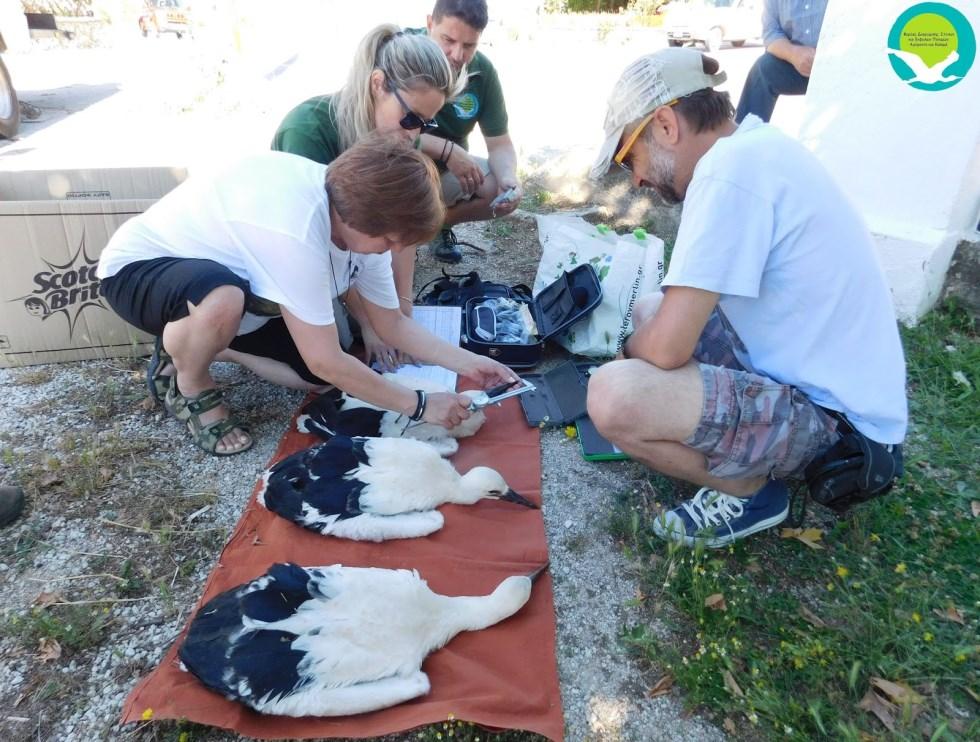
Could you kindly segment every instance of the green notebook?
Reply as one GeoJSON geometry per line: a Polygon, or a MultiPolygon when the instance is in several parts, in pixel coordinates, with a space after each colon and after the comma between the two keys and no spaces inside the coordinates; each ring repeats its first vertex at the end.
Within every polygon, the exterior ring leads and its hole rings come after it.
{"type": "Polygon", "coordinates": [[[576,421],[577,434],[581,447],[583,457],[589,461],[627,460],[629,456],[613,444],[600,435],[592,421],[587,416],[576,421]]]}

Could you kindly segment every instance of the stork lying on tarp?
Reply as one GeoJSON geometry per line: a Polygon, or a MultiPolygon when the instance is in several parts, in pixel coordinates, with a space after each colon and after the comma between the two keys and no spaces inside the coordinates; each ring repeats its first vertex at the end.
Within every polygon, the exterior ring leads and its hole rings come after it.
{"type": "MultiPolygon", "coordinates": [[[[487,418],[482,410],[477,410],[459,425],[449,429],[430,423],[411,421],[407,415],[382,409],[337,390],[319,396],[304,407],[297,419],[297,428],[300,432],[313,434],[327,441],[338,435],[353,437],[373,437],[410,438],[425,441],[436,448],[443,457],[453,456],[459,448],[457,439],[472,436],[481,428],[487,418]]],[[[427,394],[453,391],[430,380],[399,377],[389,373],[385,378],[413,389],[420,389],[427,394]]],[[[480,391],[466,391],[461,393],[471,397],[478,395],[480,391]]]]}
{"type": "Polygon", "coordinates": [[[462,476],[429,444],[406,438],[352,438],[337,435],[329,441],[298,452],[280,461],[263,474],[257,501],[268,509],[302,526],[326,535],[349,539],[378,541],[425,536],[440,529],[444,523],[443,515],[435,508],[445,503],[474,504],[483,499],[502,500],[533,508],[538,506],[511,489],[496,470],[486,467],[475,467],[462,476]]]}
{"type": "Polygon", "coordinates": [[[207,687],[262,713],[293,716],[329,716],[357,714],[391,706],[426,694],[430,688],[428,676],[419,669],[429,652],[442,647],[459,632],[483,629],[509,617],[521,609],[530,597],[533,575],[508,577],[487,597],[449,597],[433,593],[415,571],[333,566],[305,568],[294,564],[274,564],[264,576],[215,596],[199,610],[178,653],[184,670],[190,671],[207,687]]]}

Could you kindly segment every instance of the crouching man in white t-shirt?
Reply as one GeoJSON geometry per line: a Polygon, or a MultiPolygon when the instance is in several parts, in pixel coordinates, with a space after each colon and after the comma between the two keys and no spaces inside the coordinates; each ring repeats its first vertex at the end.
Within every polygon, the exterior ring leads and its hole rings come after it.
{"type": "Polygon", "coordinates": [[[147,375],[151,394],[163,398],[169,412],[187,423],[197,445],[215,455],[233,455],[252,446],[246,425],[229,412],[208,370],[214,360],[240,363],[268,380],[297,389],[319,391],[331,384],[356,397],[416,419],[451,427],[469,417],[469,397],[447,393],[425,395],[387,380],[341,349],[334,320],[333,300],[355,285],[371,322],[384,342],[420,361],[439,364],[485,386],[517,380],[507,367],[439,340],[400,312],[391,269],[391,252],[431,240],[445,221],[438,174],[431,161],[397,135],[373,134],[349,149],[328,167],[289,153],[267,152],[245,158],[213,176],[192,177],[139,216],[125,223],[113,236],[101,256],[98,270],[104,297],[125,320],[159,338],[147,375]]]}
{"type": "Polygon", "coordinates": [[[803,146],[751,115],[736,127],[728,95],[712,89],[725,79],[716,62],[693,49],[671,48],[640,58],[626,69],[611,95],[605,126],[607,138],[592,175],[601,178],[614,161],[630,171],[634,186],[654,188],[667,203],[685,203],[663,293],[645,298],[634,317],[636,330],[623,346],[623,359],[604,365],[589,383],[588,411],[599,430],[622,449],[654,469],[703,487],[691,500],[657,518],[653,526],[659,536],[692,545],[699,541],[714,548],[782,522],[790,510],[786,479],[794,477],[839,439],[837,412],[854,428],[898,458],[907,423],[904,359],[890,297],[868,233],[858,214],[813,155],[803,146]]]}

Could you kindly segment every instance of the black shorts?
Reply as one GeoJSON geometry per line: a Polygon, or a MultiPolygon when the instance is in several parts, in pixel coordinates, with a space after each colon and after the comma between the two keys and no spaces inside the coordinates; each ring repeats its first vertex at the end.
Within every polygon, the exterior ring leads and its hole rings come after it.
{"type": "MultiPolygon", "coordinates": [[[[203,259],[157,258],[128,264],[114,275],[102,280],[100,292],[116,313],[130,324],[154,336],[161,336],[166,324],[182,319],[189,314],[188,302],[197,305],[216,288],[229,285],[240,288],[245,296],[245,308],[251,309],[257,302],[247,281],[217,262],[203,259]]],[[[328,383],[312,373],[302,358],[281,316],[277,316],[255,331],[235,337],[228,347],[233,350],[286,363],[304,380],[319,385],[328,383]]]]}

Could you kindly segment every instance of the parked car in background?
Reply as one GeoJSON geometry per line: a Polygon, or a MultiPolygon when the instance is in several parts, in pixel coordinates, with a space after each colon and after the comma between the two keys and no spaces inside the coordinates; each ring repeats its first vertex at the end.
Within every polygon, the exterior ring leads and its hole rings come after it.
{"type": "Polygon", "coordinates": [[[158,35],[167,32],[174,33],[179,40],[186,34],[192,33],[191,5],[183,0],[145,0],[144,12],[139,16],[138,22],[141,33],[145,37],[152,31],[158,35]]]}
{"type": "Polygon", "coordinates": [[[742,46],[747,40],[760,40],[762,35],[762,0],[675,0],[664,7],[664,25],[669,45],[680,46],[688,42],[701,42],[708,51],[717,51],[726,40],[736,47],[742,46]]]}

